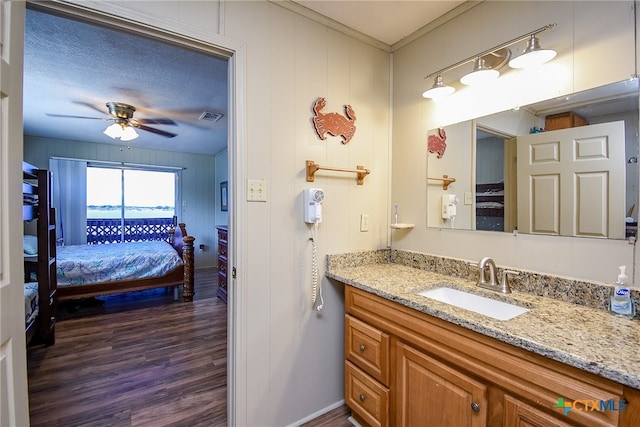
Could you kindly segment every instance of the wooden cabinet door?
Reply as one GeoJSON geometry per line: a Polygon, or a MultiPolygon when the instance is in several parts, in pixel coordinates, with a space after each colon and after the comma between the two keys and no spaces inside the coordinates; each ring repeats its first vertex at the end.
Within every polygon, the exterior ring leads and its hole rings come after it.
{"type": "Polygon", "coordinates": [[[426,355],[402,343],[397,343],[396,396],[396,410],[397,426],[415,427],[420,426],[459,427],[486,427],[487,413],[487,390],[485,385],[426,355]]]}
{"type": "Polygon", "coordinates": [[[515,427],[570,427],[570,425],[536,408],[510,396],[505,396],[504,416],[504,426],[515,427]]]}

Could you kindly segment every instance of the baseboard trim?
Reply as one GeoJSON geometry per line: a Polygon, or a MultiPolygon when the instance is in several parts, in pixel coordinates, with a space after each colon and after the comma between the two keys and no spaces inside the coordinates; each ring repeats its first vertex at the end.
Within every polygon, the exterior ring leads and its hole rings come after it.
{"type": "Polygon", "coordinates": [[[322,409],[299,420],[287,426],[288,427],[297,427],[322,415],[344,405],[345,403],[344,399],[341,400],[322,409]]]}

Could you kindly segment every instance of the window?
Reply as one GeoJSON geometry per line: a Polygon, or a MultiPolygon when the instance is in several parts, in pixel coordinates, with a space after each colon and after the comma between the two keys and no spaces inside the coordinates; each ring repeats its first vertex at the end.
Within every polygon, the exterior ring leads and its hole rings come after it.
{"type": "Polygon", "coordinates": [[[89,244],[128,241],[161,240],[168,238],[168,229],[174,225],[176,193],[176,172],[116,167],[87,166],[87,240],[89,244]]]}

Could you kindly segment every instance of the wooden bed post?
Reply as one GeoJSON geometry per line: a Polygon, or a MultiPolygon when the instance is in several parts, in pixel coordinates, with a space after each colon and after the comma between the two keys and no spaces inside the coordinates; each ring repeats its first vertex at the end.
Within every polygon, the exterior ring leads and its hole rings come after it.
{"type": "Polygon", "coordinates": [[[184,276],[183,297],[185,302],[193,301],[194,292],[194,244],[195,238],[192,236],[184,236],[183,239],[184,247],[183,245],[184,276]]]}

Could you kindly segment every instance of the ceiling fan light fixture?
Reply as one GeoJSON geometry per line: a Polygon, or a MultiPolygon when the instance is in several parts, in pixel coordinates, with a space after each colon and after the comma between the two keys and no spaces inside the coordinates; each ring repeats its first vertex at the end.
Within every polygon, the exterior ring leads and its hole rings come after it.
{"type": "Polygon", "coordinates": [[[110,137],[114,139],[119,139],[122,141],[129,141],[138,138],[138,135],[134,128],[126,123],[116,122],[107,127],[103,132],[105,134],[110,137]]]}
{"type": "Polygon", "coordinates": [[[422,93],[423,98],[430,98],[434,99],[453,94],[455,92],[455,88],[444,84],[442,76],[439,73],[435,78],[434,85],[429,89],[422,93]]]}
{"type": "Polygon", "coordinates": [[[139,136],[133,127],[129,126],[126,126],[122,132],[120,139],[122,141],[129,141],[138,138],[139,136]]]}
{"type": "Polygon", "coordinates": [[[541,49],[538,38],[533,33],[527,42],[527,46],[523,54],[509,61],[509,66],[512,68],[528,68],[546,63],[555,57],[557,53],[555,50],[547,49],[541,49]]]}
{"type": "Polygon", "coordinates": [[[496,70],[486,66],[484,58],[478,57],[475,61],[474,68],[472,72],[467,74],[460,79],[460,82],[466,85],[472,85],[481,84],[494,79],[498,77],[500,73],[496,70]]]}
{"type": "Polygon", "coordinates": [[[121,125],[117,123],[114,123],[110,125],[102,132],[106,135],[112,138],[112,139],[116,139],[121,137],[123,133],[123,130],[121,125]]]}

